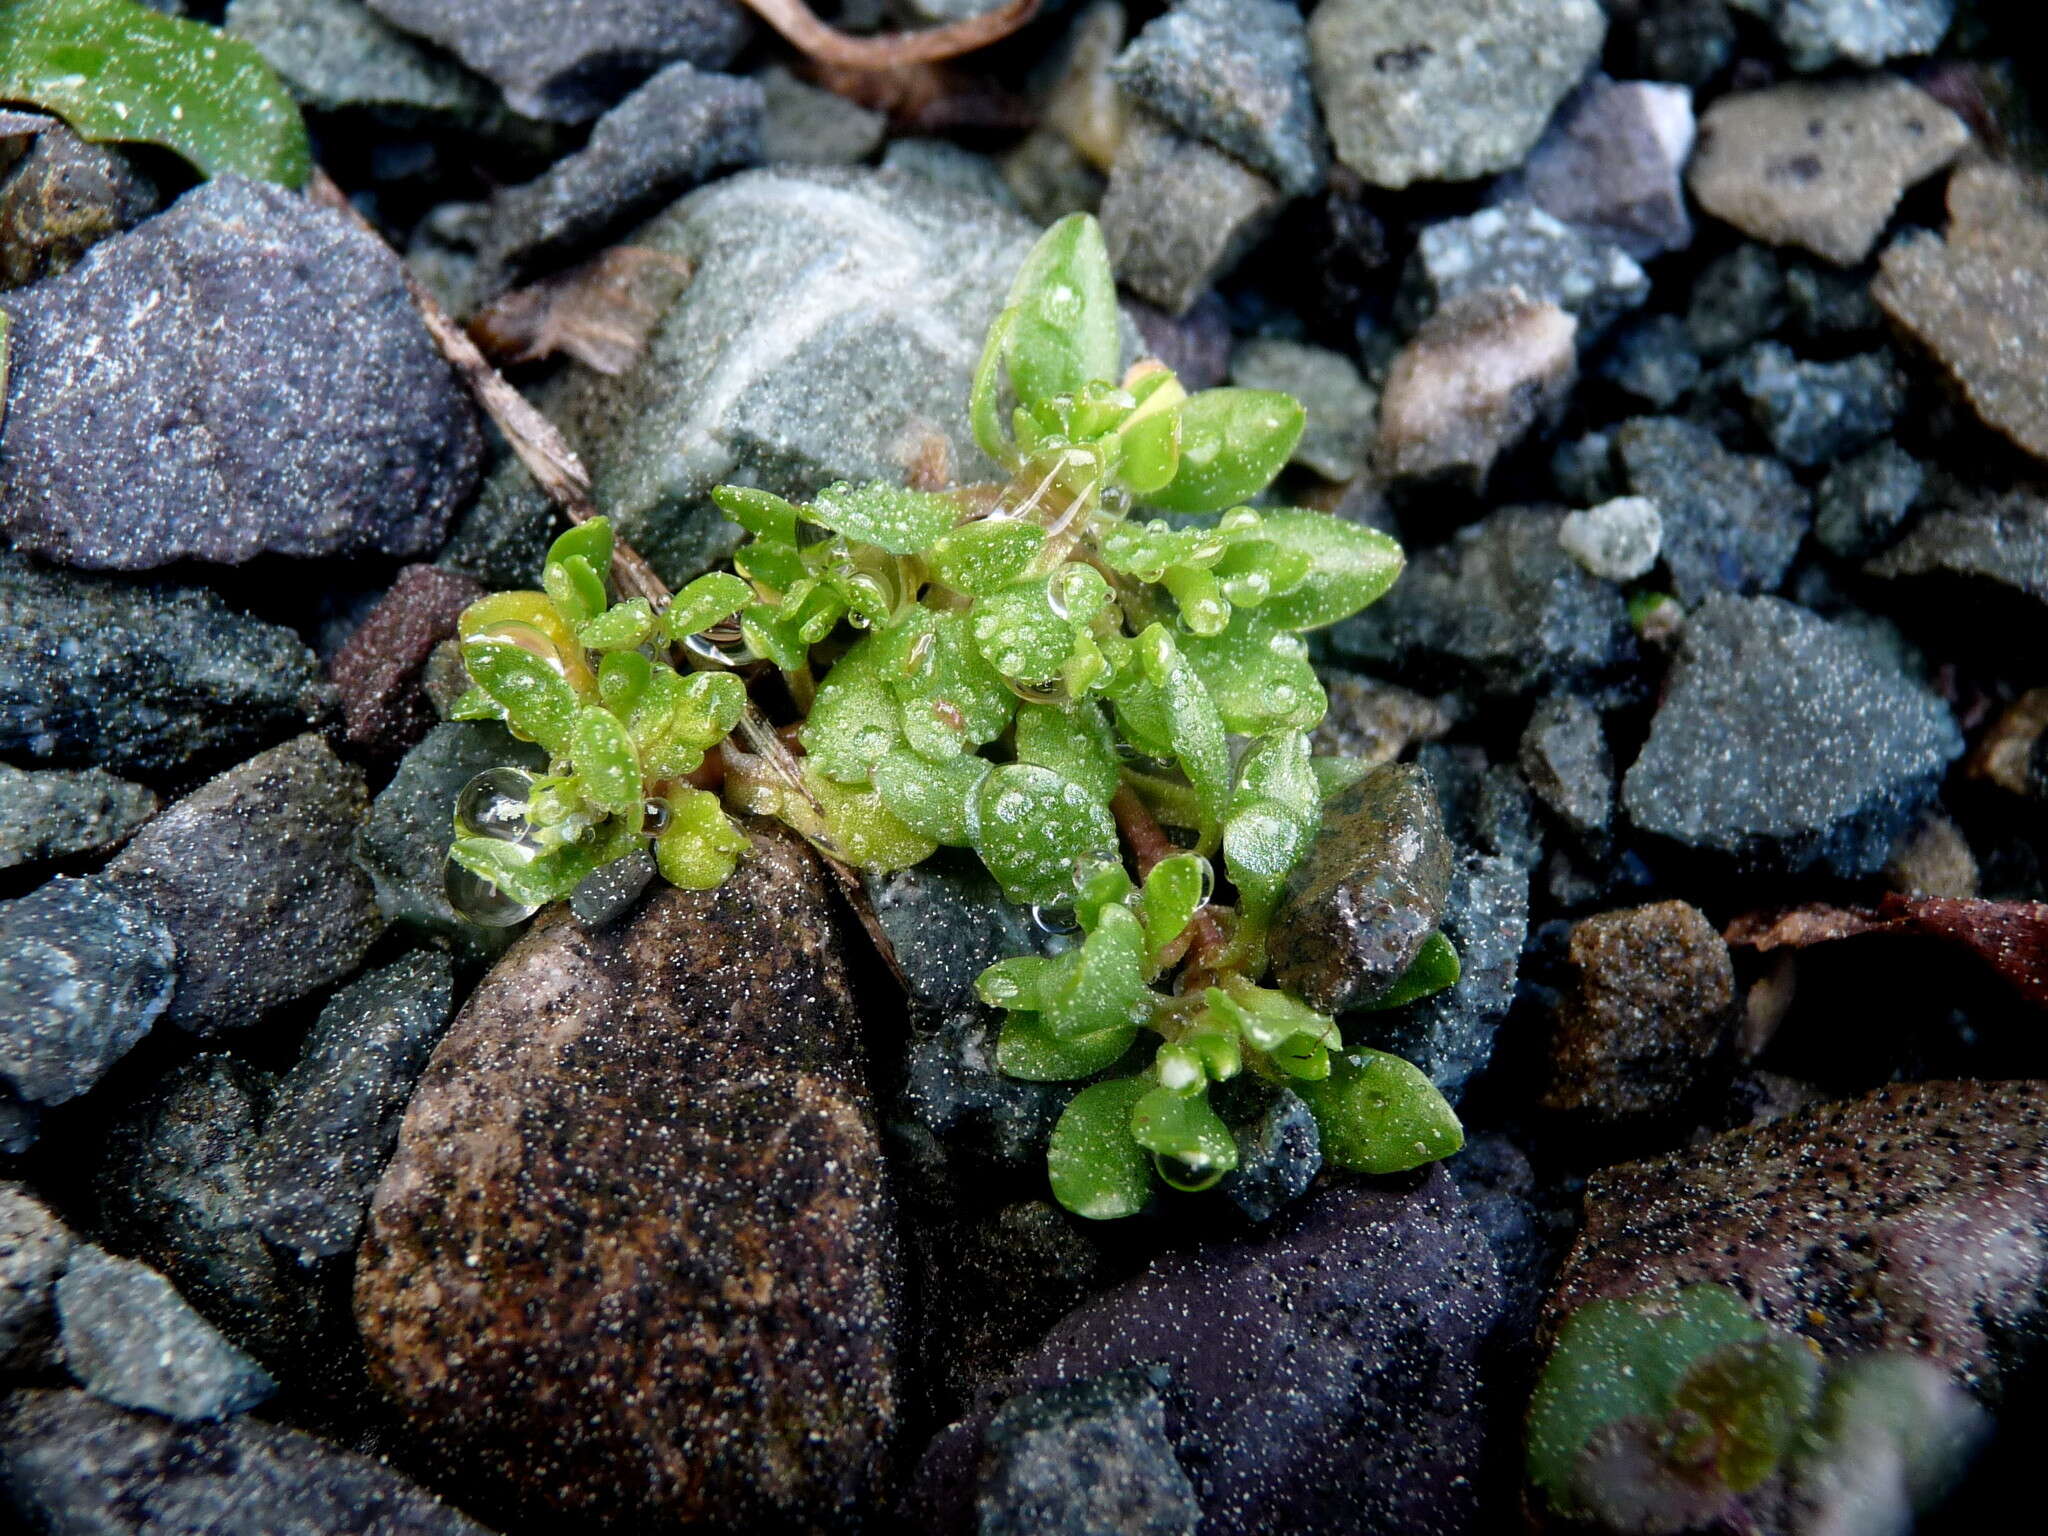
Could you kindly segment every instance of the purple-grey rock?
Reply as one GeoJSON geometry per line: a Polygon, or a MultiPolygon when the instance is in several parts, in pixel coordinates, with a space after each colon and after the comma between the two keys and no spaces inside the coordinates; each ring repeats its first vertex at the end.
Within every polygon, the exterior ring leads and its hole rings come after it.
{"type": "Polygon", "coordinates": [[[1705,427],[1676,417],[1652,417],[1626,422],[1614,435],[1614,453],[1629,491],[1656,503],[1662,528],[1661,553],[1678,599],[1690,606],[1715,591],[1750,593],[1773,590],[1783,578],[1810,524],[1810,495],[1783,464],[1772,458],[1731,453],[1705,427]]]}
{"type": "Polygon", "coordinates": [[[1751,417],[1779,456],[1795,466],[1810,467],[1838,459],[1888,435],[1906,401],[1905,381],[1888,351],[1878,350],[1826,363],[1800,359],[1782,344],[1765,341],[1738,357],[1730,367],[1735,387],[1747,401],[1751,417]]]}
{"type": "Polygon", "coordinates": [[[235,565],[259,555],[408,555],[431,552],[476,484],[482,442],[468,394],[437,350],[407,293],[398,259],[381,241],[338,214],[274,186],[227,175],[204,183],[134,231],[102,242],[71,272],[0,299],[12,322],[8,403],[0,465],[0,514],[17,547],[83,568],[148,569],[188,558],[235,565]]]}
{"type": "Polygon", "coordinates": [[[0,871],[81,854],[105,853],[117,848],[159,808],[160,801],[153,791],[97,769],[25,771],[0,763],[0,871]]]}
{"type": "Polygon", "coordinates": [[[33,1366],[47,1351],[53,1336],[52,1288],[66,1266],[77,1242],[69,1230],[24,1183],[0,1181],[0,1371],[15,1371],[33,1366]]]}
{"type": "Polygon", "coordinates": [[[1238,1149],[1238,1164],[1218,1182],[1217,1191],[1253,1222],[1269,1222],[1281,1208],[1305,1194],[1322,1166],[1319,1126],[1307,1104],[1293,1090],[1246,1075],[1233,1082],[1237,1093],[1217,1093],[1216,1108],[1231,1130],[1238,1149]]]}
{"type": "Polygon", "coordinates": [[[1063,1536],[1195,1536],[1203,1513],[1168,1435],[1161,1389],[1170,1386],[1170,1372],[1157,1365],[1127,1367],[1090,1380],[1062,1383],[1018,1394],[997,1411],[985,1431],[976,1501],[978,1536],[1035,1536],[1056,1530],[1063,1536]]]}
{"type": "Polygon", "coordinates": [[[1522,168],[1523,186],[1530,201],[1560,220],[1617,245],[1638,261],[1687,247],[1693,239],[1681,174],[1693,147],[1695,128],[1690,91],[1682,86],[1596,77],[1561,111],[1522,168]]]}

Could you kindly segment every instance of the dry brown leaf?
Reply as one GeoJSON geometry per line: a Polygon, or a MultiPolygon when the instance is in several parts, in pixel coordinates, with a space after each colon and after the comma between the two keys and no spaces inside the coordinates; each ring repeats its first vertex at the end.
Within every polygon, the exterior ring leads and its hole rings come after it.
{"type": "Polygon", "coordinates": [[[679,257],[647,247],[619,245],[583,264],[497,298],[468,321],[468,331],[487,357],[501,366],[542,360],[563,353],[601,374],[618,375],[638,360],[650,334],[691,276],[691,265],[679,257]]]}
{"type": "Polygon", "coordinates": [[[1990,967],[2029,1005],[2048,1010],[2048,903],[2008,902],[1971,898],[1923,897],[1888,894],[1876,910],[1812,905],[1780,911],[1747,914],[1730,923],[1723,937],[1731,944],[1764,952],[1781,947],[1800,948],[1883,932],[1933,939],[1969,952],[1990,967]]]}
{"type": "Polygon", "coordinates": [[[1013,0],[993,10],[946,25],[874,37],[853,37],[820,21],[801,0],[744,0],[764,21],[805,54],[821,63],[871,70],[886,69],[953,58],[1000,41],[1026,24],[1038,10],[1039,0],[1013,0]]]}

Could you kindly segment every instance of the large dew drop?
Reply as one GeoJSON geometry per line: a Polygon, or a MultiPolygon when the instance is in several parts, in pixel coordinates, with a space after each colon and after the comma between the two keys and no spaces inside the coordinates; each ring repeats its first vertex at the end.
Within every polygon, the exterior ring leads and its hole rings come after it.
{"type": "Polygon", "coordinates": [[[458,915],[476,925],[489,928],[510,927],[524,921],[538,911],[538,906],[521,902],[509,896],[496,885],[449,858],[444,867],[444,886],[451,905],[458,915]]]}
{"type": "Polygon", "coordinates": [[[515,843],[529,842],[532,836],[528,812],[534,776],[517,767],[503,766],[485,771],[471,779],[459,795],[455,810],[455,824],[459,834],[515,843]]]}

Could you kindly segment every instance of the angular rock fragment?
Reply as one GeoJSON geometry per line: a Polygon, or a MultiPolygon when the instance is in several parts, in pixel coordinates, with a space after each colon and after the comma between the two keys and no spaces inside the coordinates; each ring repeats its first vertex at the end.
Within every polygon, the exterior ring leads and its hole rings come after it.
{"type": "Polygon", "coordinates": [[[1655,565],[1662,549],[1663,523],[1657,504],[1647,496],[1615,497],[1590,509],[1568,513],[1559,527],[1559,544],[1589,573],[1610,581],[1630,581],[1647,574],[1655,565]]]}
{"type": "Polygon", "coordinates": [[[1520,740],[1518,762],[1525,780],[1540,801],[1571,831],[1585,837],[1605,830],[1611,818],[1615,785],[1613,765],[1599,713],[1581,696],[1557,693],[1537,706],[1520,740]]]}
{"type": "Polygon", "coordinates": [[[985,1430],[976,1506],[980,1536],[1025,1536],[1055,1530],[1066,1536],[1193,1536],[1203,1513],[1167,1433],[1161,1389],[1170,1385],[1170,1372],[1156,1366],[1127,1368],[1090,1380],[1065,1383],[1019,1394],[998,1411],[985,1430]]]}
{"type": "Polygon", "coordinates": [[[1240,387],[1276,390],[1302,401],[1309,419],[1292,459],[1331,481],[1347,481],[1362,472],[1379,399],[1349,358],[1327,349],[1281,339],[1260,337],[1247,340],[1236,348],[1230,359],[1230,380],[1240,387]]]}
{"type": "Polygon", "coordinates": [[[225,12],[223,30],[251,44],[275,70],[301,104],[318,113],[366,109],[407,119],[480,126],[495,105],[495,93],[483,81],[384,22],[360,0],[230,0],[225,12]]]}
{"type": "Polygon", "coordinates": [[[1771,458],[1730,453],[1707,428],[1677,417],[1633,419],[1614,433],[1614,455],[1629,491],[1656,503],[1661,529],[1660,552],[1680,601],[1691,605],[1718,589],[1749,593],[1775,589],[1792,562],[1810,521],[1810,496],[1783,464],[1771,458]]]}
{"type": "Polygon", "coordinates": [[[1572,227],[1528,201],[1518,198],[1465,217],[1432,222],[1420,234],[1407,280],[1424,309],[1439,308],[1464,295],[1486,289],[1517,288],[1534,301],[1549,301],[1578,317],[1583,338],[1598,336],[1622,313],[1645,302],[1650,282],[1640,266],[1620,247],[1572,227]]]}
{"type": "Polygon", "coordinates": [[[455,635],[458,616],[485,588],[465,575],[435,566],[416,565],[404,568],[333,658],[328,671],[341,696],[347,743],[375,762],[393,762],[406,753],[437,721],[421,684],[421,674],[435,646],[455,635]]]}
{"type": "Polygon", "coordinates": [[[0,871],[75,855],[105,852],[116,848],[158,809],[160,801],[153,791],[97,769],[25,771],[0,763],[0,871]]]}
{"type": "Polygon", "coordinates": [[[1414,742],[1435,740],[1449,730],[1452,720],[1438,702],[1403,688],[1344,672],[1328,671],[1321,674],[1328,700],[1324,716],[1311,734],[1311,748],[1317,755],[1349,757],[1376,766],[1400,758],[1414,742]]]}
{"type": "Polygon", "coordinates": [[[1131,112],[1101,206],[1102,229],[1118,278],[1132,290],[1176,316],[1182,314],[1255,243],[1285,201],[1275,184],[1220,150],[1184,134],[1141,109],[1131,112]]]}
{"type": "Polygon", "coordinates": [[[853,165],[868,159],[888,135],[888,117],[832,91],[805,82],[780,65],[771,65],[756,78],[765,92],[764,116],[760,128],[760,159],[771,165],[853,165]]]}
{"type": "Polygon", "coordinates": [[[1682,173],[1696,138],[1691,93],[1686,87],[1646,81],[1617,81],[1598,75],[1560,112],[1521,170],[1528,199],[1555,218],[1618,245],[1638,262],[1691,244],[1692,226],[1686,210],[1682,173]]]}
{"type": "Polygon", "coordinates": [[[1978,498],[1960,507],[1923,514],[1903,539],[1867,566],[1868,572],[1914,594],[1913,614],[1950,635],[2004,657],[2048,655],[2048,631],[2044,631],[2044,613],[2048,613],[2048,497],[2021,488],[2003,496],[1978,498]]]}
{"type": "Polygon", "coordinates": [[[0,1181],[0,1370],[23,1370],[31,1367],[50,1344],[52,1321],[52,1288],[68,1262],[77,1242],[67,1227],[23,1183],[0,1181]]]}
{"type": "Polygon", "coordinates": [[[1894,442],[1883,441],[1832,469],[1818,487],[1814,536],[1832,553],[1846,560],[1868,557],[1887,544],[1919,503],[1927,478],[1925,466],[1894,442]]]}
{"type": "Polygon", "coordinates": [[[1675,315],[1653,315],[1624,329],[1600,363],[1598,373],[1631,395],[1660,410],[1670,408],[1693,390],[1703,376],[1703,364],[1684,320],[1675,315]]]}
{"type": "Polygon", "coordinates": [[[1906,401],[1906,383],[1887,351],[1870,352],[1832,362],[1801,361],[1781,344],[1765,342],[1745,353],[1732,364],[1733,383],[1749,403],[1751,416],[1779,456],[1794,465],[1807,467],[1827,463],[1870,444],[1889,432],[1906,401]]]}
{"type": "Polygon", "coordinates": [[[115,148],[85,142],[54,118],[43,118],[24,153],[0,179],[0,289],[16,288],[71,269],[97,243],[134,225],[157,207],[157,191],[115,148]]]}
{"type": "Polygon", "coordinates": [[[1897,58],[1933,53],[1942,40],[1955,15],[1956,0],[1726,0],[1730,7],[1756,15],[1771,24],[1793,68],[1805,72],[1820,70],[1842,60],[1870,67],[1897,58]]]}

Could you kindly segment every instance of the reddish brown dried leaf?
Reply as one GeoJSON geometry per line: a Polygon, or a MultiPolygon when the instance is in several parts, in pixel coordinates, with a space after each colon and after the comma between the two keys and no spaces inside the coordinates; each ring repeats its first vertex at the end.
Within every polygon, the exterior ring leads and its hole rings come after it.
{"type": "Polygon", "coordinates": [[[1780,947],[1798,948],[1876,933],[1908,934],[1937,940],[1969,952],[1990,967],[2029,1005],[2048,1010],[2048,903],[2004,902],[1973,898],[1924,897],[1889,894],[1875,911],[1813,905],[1781,911],[1747,914],[1731,922],[1724,935],[1729,943],[1763,952],[1780,947]]]}
{"type": "Polygon", "coordinates": [[[691,275],[690,265],[679,257],[647,247],[623,246],[606,250],[587,263],[499,297],[467,322],[469,333],[490,360],[500,366],[541,360],[564,353],[603,375],[620,374],[637,360],[654,328],[691,275]]]}

